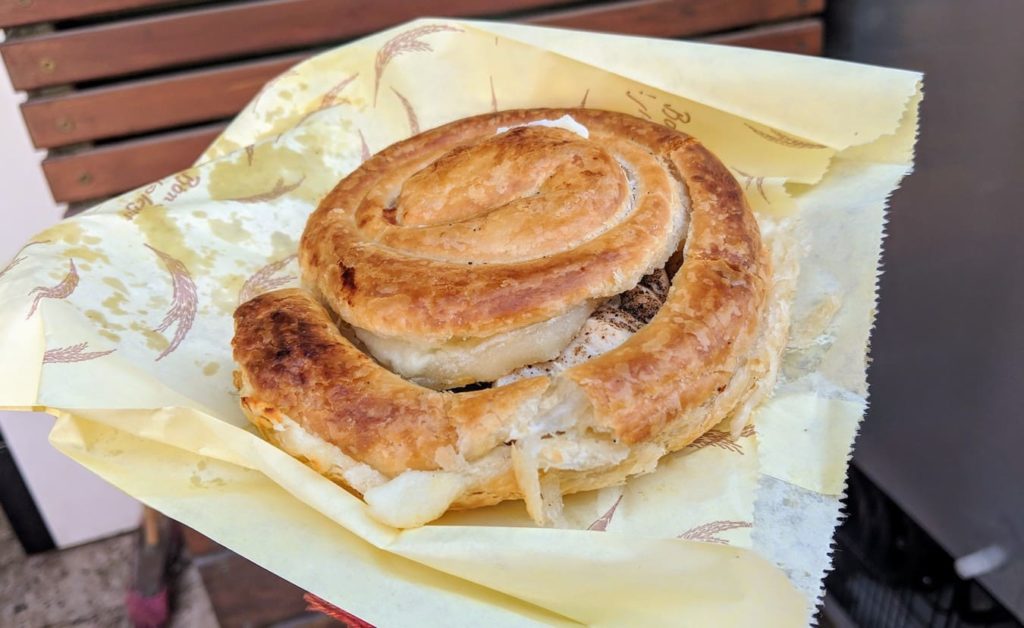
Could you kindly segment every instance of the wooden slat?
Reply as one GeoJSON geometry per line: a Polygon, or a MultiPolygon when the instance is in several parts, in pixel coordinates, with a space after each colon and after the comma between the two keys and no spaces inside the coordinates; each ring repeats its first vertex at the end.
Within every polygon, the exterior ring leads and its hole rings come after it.
{"type": "Polygon", "coordinates": [[[421,15],[475,15],[522,10],[555,4],[558,0],[451,0],[441,3],[429,0],[267,0],[183,12],[61,32],[8,42],[0,46],[13,85],[18,91],[129,74],[245,55],[292,49],[335,41],[387,27],[421,15]]]}
{"type": "Polygon", "coordinates": [[[753,28],[705,38],[701,40],[707,43],[713,43],[817,56],[822,53],[824,29],[822,20],[818,18],[808,18],[782,24],[753,28]]]}
{"type": "Polygon", "coordinates": [[[167,175],[186,168],[202,153],[224,128],[222,123],[179,132],[169,133],[117,144],[77,154],[46,158],[42,166],[54,198],[57,202],[77,202],[115,194],[140,186],[167,175]]]}
{"type": "MultiPolygon", "coordinates": [[[[215,131],[203,132],[197,140],[191,131],[185,135],[176,134],[120,144],[66,157],[55,157],[44,162],[44,168],[56,199],[63,202],[76,202],[118,193],[149,182],[188,166],[214,137],[215,131]]],[[[751,47],[806,54],[820,54],[823,28],[820,19],[812,18],[783,24],[755,28],[704,38],[700,41],[751,47]]],[[[186,97],[177,106],[188,106],[186,97]]],[[[240,99],[236,103],[239,109],[246,100],[240,99]]],[[[203,100],[198,96],[195,107],[203,100]]],[[[108,120],[100,124],[114,124],[108,120]]],[[[35,119],[31,124],[37,126],[35,119]]]]}
{"type": "Polygon", "coordinates": [[[51,98],[32,99],[22,105],[22,113],[35,146],[45,148],[98,139],[123,136],[231,117],[239,111],[267,81],[307,57],[308,53],[277,57],[256,62],[235,64],[220,68],[184,73],[78,92],[51,98]]]}
{"type": "Polygon", "coordinates": [[[820,13],[824,6],[824,0],[635,0],[628,2],[592,6],[548,13],[522,20],[532,24],[625,34],[662,37],[683,37],[820,13]]]}

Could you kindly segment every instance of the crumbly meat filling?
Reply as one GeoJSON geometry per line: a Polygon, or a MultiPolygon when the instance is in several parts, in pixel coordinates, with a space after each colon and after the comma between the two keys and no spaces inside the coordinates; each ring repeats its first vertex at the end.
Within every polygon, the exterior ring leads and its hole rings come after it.
{"type": "Polygon", "coordinates": [[[549,361],[529,365],[516,369],[495,381],[493,385],[502,386],[518,380],[540,375],[556,375],[571,367],[613,350],[652,320],[666,300],[670,286],[670,278],[666,269],[658,269],[642,278],[637,286],[605,302],[593,312],[576,335],[557,357],[549,361]]]}

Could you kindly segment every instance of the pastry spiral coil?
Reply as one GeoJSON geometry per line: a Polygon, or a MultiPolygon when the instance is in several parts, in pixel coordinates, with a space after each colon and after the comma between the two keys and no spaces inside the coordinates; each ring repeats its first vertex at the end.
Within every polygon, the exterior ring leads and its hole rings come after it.
{"type": "Polygon", "coordinates": [[[595,110],[516,110],[464,119],[399,142],[371,158],[334,188],[310,217],[299,247],[304,288],[264,293],[237,309],[234,348],[244,411],[269,439],[339,482],[361,492],[376,516],[398,527],[421,525],[451,508],[479,506],[521,497],[538,522],[557,523],[562,494],[608,485],[654,468],[660,456],[683,447],[757,394],[779,347],[768,320],[771,267],[756,221],[730,172],[697,141],[683,133],[625,115],[595,110]],[[564,355],[596,317],[641,296],[638,285],[656,272],[669,290],[654,290],[664,302],[647,324],[634,323],[618,343],[574,360],[564,355]],[[451,390],[471,383],[473,390],[451,390]]]}

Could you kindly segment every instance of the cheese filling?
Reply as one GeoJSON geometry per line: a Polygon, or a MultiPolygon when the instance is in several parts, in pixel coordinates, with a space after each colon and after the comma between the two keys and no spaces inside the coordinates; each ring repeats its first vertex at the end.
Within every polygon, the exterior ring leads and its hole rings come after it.
{"type": "Polygon", "coordinates": [[[574,133],[586,139],[589,139],[589,129],[575,120],[572,116],[566,114],[555,120],[547,119],[542,119],[511,126],[498,128],[496,134],[504,133],[515,128],[536,126],[537,127],[560,128],[574,133]]]}

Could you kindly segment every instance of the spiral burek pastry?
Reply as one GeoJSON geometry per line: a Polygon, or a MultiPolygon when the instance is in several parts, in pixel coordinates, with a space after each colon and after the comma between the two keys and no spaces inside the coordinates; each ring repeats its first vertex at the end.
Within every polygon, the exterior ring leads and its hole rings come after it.
{"type": "Polygon", "coordinates": [[[465,119],[428,131],[383,150],[339,183],[310,217],[299,248],[304,289],[280,290],[257,297],[237,309],[234,348],[244,412],[268,439],[338,482],[360,492],[376,517],[398,527],[420,526],[452,508],[475,507],[521,497],[538,523],[558,524],[563,494],[610,485],[653,469],[660,457],[683,447],[723,419],[749,407],[764,392],[779,350],[781,317],[771,315],[772,268],[756,222],[730,172],[696,140],[682,133],[622,114],[592,110],[515,110],[465,119]]]}

